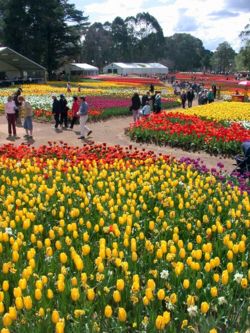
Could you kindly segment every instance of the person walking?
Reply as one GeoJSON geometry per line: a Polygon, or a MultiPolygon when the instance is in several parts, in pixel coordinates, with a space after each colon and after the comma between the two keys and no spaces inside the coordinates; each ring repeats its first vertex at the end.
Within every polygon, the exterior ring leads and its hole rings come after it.
{"type": "Polygon", "coordinates": [[[68,128],[68,113],[69,107],[68,109],[67,103],[68,103],[64,95],[62,94],[61,93],[59,101],[60,109],[61,118],[60,121],[62,127],[64,123],[65,130],[66,129],[68,128]]]}
{"type": "Polygon", "coordinates": [[[89,107],[85,97],[80,97],[81,102],[80,107],[78,113],[78,114],[80,117],[80,137],[77,139],[85,139],[87,134],[88,137],[92,132],[86,125],[86,124],[88,117],[88,113],[89,107]]]}
{"type": "Polygon", "coordinates": [[[15,104],[16,123],[16,125],[21,125],[21,102],[19,102],[18,97],[19,99],[19,95],[20,97],[22,93],[22,88],[18,88],[16,92],[14,93],[13,97],[15,104]]]}
{"type": "Polygon", "coordinates": [[[210,89],[207,95],[208,104],[209,103],[215,102],[214,101],[214,94],[212,90],[213,89],[210,89]]]}
{"type": "Polygon", "coordinates": [[[188,104],[188,108],[191,108],[192,107],[192,103],[194,98],[195,97],[194,92],[192,88],[190,88],[187,93],[186,95],[187,97],[188,104]]]}
{"type": "Polygon", "coordinates": [[[32,139],[33,131],[33,126],[32,122],[33,110],[31,104],[25,100],[26,99],[22,96],[19,96],[18,100],[21,102],[21,107],[23,111],[24,118],[24,122],[23,126],[26,131],[26,137],[32,139]]]}
{"type": "Polygon", "coordinates": [[[182,90],[180,97],[181,97],[182,108],[185,109],[187,97],[185,90],[182,90]]]}
{"type": "Polygon", "coordinates": [[[55,124],[55,129],[58,129],[58,125],[61,125],[60,119],[61,117],[60,113],[61,109],[60,110],[60,105],[59,101],[55,95],[52,95],[53,102],[52,107],[52,114],[54,114],[55,124]]]}
{"type": "Polygon", "coordinates": [[[141,103],[139,95],[136,91],[132,97],[131,101],[132,103],[131,108],[133,115],[134,122],[136,122],[139,118],[139,110],[141,106],[141,103]]]}
{"type": "Polygon", "coordinates": [[[67,89],[67,93],[71,93],[71,86],[70,82],[67,82],[66,89],[67,89]]]}
{"type": "Polygon", "coordinates": [[[5,113],[8,123],[8,131],[9,137],[11,137],[13,132],[14,139],[16,136],[16,118],[15,103],[12,96],[9,96],[7,100],[7,104],[6,102],[4,106],[5,113]]]}
{"type": "Polygon", "coordinates": [[[155,97],[154,103],[154,107],[155,113],[160,113],[161,111],[162,104],[161,103],[161,92],[159,91],[157,91],[155,97]]]}
{"type": "Polygon", "coordinates": [[[214,99],[216,99],[217,87],[214,83],[212,86],[212,90],[214,95],[214,99]]]}
{"type": "Polygon", "coordinates": [[[74,125],[79,118],[79,116],[77,114],[79,110],[80,106],[80,102],[77,96],[73,96],[73,100],[72,109],[71,108],[72,112],[72,118],[70,128],[73,129],[74,125]]]}

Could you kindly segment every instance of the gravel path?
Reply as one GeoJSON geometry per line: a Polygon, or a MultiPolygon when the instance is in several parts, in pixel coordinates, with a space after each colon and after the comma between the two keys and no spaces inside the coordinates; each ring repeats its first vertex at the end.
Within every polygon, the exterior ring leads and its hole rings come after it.
{"type": "Polygon", "coordinates": [[[44,123],[34,122],[34,139],[27,141],[24,137],[25,132],[22,127],[18,127],[17,130],[18,137],[15,141],[7,140],[7,122],[5,116],[0,116],[0,144],[12,143],[16,145],[25,144],[29,143],[37,147],[38,146],[45,144],[49,141],[64,141],[71,145],[78,146],[88,143],[101,143],[105,142],[109,145],[114,145],[118,144],[122,146],[127,146],[131,144],[140,149],[151,150],[157,153],[163,153],[177,158],[188,157],[194,159],[199,158],[204,161],[206,166],[210,168],[215,167],[219,161],[225,166],[225,170],[229,173],[234,169],[234,159],[212,156],[203,152],[190,152],[179,149],[168,147],[159,147],[153,144],[143,144],[132,142],[130,140],[124,133],[124,129],[129,127],[130,122],[132,121],[132,117],[115,118],[100,122],[90,123],[88,125],[93,132],[88,140],[78,140],[79,133],[79,125],[76,125],[74,130],[65,130],[57,132],[52,127],[51,123],[44,123]]]}

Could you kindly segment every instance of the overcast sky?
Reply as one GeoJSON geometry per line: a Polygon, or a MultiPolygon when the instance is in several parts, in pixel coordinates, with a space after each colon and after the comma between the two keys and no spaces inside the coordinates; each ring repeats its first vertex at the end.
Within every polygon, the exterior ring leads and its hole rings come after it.
{"type": "Polygon", "coordinates": [[[75,4],[77,9],[83,10],[85,15],[88,15],[90,23],[99,22],[103,23],[107,21],[112,22],[115,17],[119,16],[124,19],[128,16],[135,16],[140,12],[148,12],[157,19],[163,30],[165,36],[170,36],[176,33],[189,33],[203,41],[205,47],[211,50],[215,50],[219,43],[227,40],[237,52],[240,47],[240,43],[239,34],[250,21],[250,0],[161,0],[70,0],[70,2],[75,4]]]}

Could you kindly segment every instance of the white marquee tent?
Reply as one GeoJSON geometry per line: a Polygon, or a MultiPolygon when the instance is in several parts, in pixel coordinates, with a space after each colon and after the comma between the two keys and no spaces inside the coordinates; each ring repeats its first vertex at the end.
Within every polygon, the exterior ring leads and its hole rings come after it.
{"type": "Polygon", "coordinates": [[[14,83],[18,81],[43,81],[47,78],[45,76],[46,74],[46,69],[42,66],[33,61],[8,47],[0,47],[0,83],[14,83]]]}
{"type": "Polygon", "coordinates": [[[161,75],[168,74],[168,67],[165,66],[159,63],[128,63],[114,62],[104,67],[103,71],[105,72],[103,73],[110,73],[122,75],[161,75]]]}
{"type": "Polygon", "coordinates": [[[74,76],[77,77],[86,75],[89,76],[96,75],[100,72],[99,71],[98,67],[93,66],[86,63],[71,63],[64,66],[65,73],[70,81],[74,76]]]}

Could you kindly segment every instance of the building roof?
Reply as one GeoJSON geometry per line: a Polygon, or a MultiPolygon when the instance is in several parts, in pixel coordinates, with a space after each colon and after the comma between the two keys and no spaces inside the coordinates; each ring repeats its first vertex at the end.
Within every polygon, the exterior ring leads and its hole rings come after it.
{"type": "Polygon", "coordinates": [[[107,67],[108,67],[113,64],[114,65],[121,68],[128,69],[130,68],[135,69],[133,68],[137,69],[141,68],[156,69],[163,68],[167,69],[167,67],[159,63],[129,63],[115,62],[113,63],[108,65],[107,67]]]}
{"type": "Polygon", "coordinates": [[[24,56],[19,53],[8,47],[0,47],[0,60],[2,63],[6,63],[6,65],[13,67],[18,70],[45,70],[45,67],[42,66],[24,56]]]}
{"type": "Polygon", "coordinates": [[[93,70],[97,71],[99,70],[98,67],[93,66],[86,63],[70,63],[70,65],[76,67],[76,71],[78,69],[89,70],[93,70]]]}

